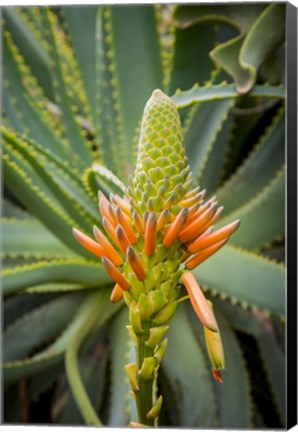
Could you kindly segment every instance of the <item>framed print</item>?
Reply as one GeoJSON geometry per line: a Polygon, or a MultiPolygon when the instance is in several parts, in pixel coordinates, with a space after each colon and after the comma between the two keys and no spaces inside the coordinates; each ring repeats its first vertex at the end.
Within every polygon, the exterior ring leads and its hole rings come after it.
{"type": "Polygon", "coordinates": [[[199,429],[286,429],[296,424],[297,401],[297,9],[288,2],[253,3],[206,3],[27,5],[2,7],[2,225],[2,422],[7,425],[35,425],[199,429]]]}

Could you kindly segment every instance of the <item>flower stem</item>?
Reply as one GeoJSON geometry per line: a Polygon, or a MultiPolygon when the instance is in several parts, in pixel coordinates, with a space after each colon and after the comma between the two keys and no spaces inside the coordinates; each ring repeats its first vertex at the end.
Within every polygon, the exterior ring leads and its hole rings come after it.
{"type": "MultiPolygon", "coordinates": [[[[153,387],[155,377],[152,374],[152,378],[148,379],[144,379],[140,373],[138,375],[138,380],[139,390],[135,392],[136,396],[137,410],[140,423],[149,426],[154,426],[154,419],[147,417],[147,413],[151,410],[154,402],[153,387]]],[[[144,333],[138,336],[137,347],[137,369],[139,372],[142,368],[143,364],[145,358],[153,356],[153,349],[145,345],[145,341],[147,340],[149,332],[149,323],[144,324],[144,333]]]]}

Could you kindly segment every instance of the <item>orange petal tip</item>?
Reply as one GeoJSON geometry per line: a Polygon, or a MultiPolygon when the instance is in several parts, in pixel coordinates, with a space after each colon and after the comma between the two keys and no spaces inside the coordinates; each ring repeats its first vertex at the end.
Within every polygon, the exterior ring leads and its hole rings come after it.
{"type": "Polygon", "coordinates": [[[223,379],[222,379],[220,370],[212,369],[212,373],[215,379],[216,380],[220,383],[223,384],[223,379]]]}

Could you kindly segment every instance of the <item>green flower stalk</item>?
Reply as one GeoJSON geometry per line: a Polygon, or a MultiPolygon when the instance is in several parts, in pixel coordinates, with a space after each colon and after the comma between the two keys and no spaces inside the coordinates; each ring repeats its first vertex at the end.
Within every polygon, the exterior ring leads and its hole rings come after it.
{"type": "Polygon", "coordinates": [[[224,367],[223,352],[218,327],[213,312],[193,276],[188,270],[193,269],[217,251],[227,242],[229,237],[239,226],[240,220],[214,231],[213,227],[223,211],[223,207],[218,207],[216,197],[204,201],[206,191],[199,188],[191,189],[192,177],[184,147],[182,130],[178,113],[172,100],[160,90],[155,90],[146,105],[142,121],[135,175],[129,179],[129,185],[124,197],[111,194],[109,199],[99,192],[99,207],[106,236],[98,228],[94,226],[94,240],[74,228],[74,235],[82,246],[101,258],[103,267],[116,283],[111,295],[111,301],[118,301],[123,298],[129,310],[129,325],[128,330],[136,349],[136,362],[125,366],[137,407],[140,424],[152,426],[157,425],[158,417],[162,404],[162,396],[156,393],[156,381],[160,365],[168,342],[164,337],[168,329],[168,325],[180,302],[180,280],[184,283],[192,305],[205,330],[205,336],[215,378],[221,382],[220,370],[224,367]]]}

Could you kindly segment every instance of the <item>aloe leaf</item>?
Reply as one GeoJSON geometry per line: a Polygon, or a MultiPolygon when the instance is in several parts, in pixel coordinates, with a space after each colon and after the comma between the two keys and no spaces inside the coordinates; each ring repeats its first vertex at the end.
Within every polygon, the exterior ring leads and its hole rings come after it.
{"type": "Polygon", "coordinates": [[[66,170],[53,161],[39,151],[38,146],[31,146],[26,139],[21,139],[15,136],[5,129],[3,129],[3,133],[4,141],[9,143],[15,149],[17,149],[30,164],[33,170],[38,174],[45,184],[67,213],[82,226],[86,229],[95,222],[98,223],[99,220],[95,205],[86,198],[83,188],[68,174],[66,170]]]}
{"type": "Polygon", "coordinates": [[[13,258],[17,257],[30,258],[57,258],[77,256],[69,249],[54,236],[42,225],[38,222],[31,219],[24,219],[20,220],[12,219],[2,219],[2,242],[4,258],[6,257],[13,258]]]}
{"type": "Polygon", "coordinates": [[[245,34],[241,34],[235,38],[231,39],[225,43],[221,44],[213,50],[210,54],[211,58],[217,63],[221,65],[223,69],[233,77],[235,81],[237,89],[239,93],[247,93],[252,86],[254,81],[251,75],[250,71],[243,67],[239,62],[239,56],[241,48],[245,40],[245,34]]]}
{"type": "Polygon", "coordinates": [[[32,286],[37,285],[57,282],[83,284],[87,286],[97,287],[107,285],[111,282],[106,273],[96,261],[89,261],[82,259],[77,259],[65,259],[49,261],[41,261],[35,264],[27,265],[13,269],[4,270],[2,274],[3,294],[6,295],[10,295],[32,286]]]}
{"type": "Polygon", "coordinates": [[[103,111],[97,103],[96,122],[97,134],[101,138],[105,165],[121,178],[127,178],[127,174],[131,172],[133,166],[135,155],[132,147],[133,137],[145,103],[153,89],[162,86],[162,73],[160,53],[153,8],[150,6],[129,8],[118,6],[111,8],[99,9],[97,13],[96,34],[96,67],[98,71],[96,79],[96,97],[102,101],[103,111]],[[131,97],[138,88],[138,98],[131,97]],[[130,64],[137,64],[139,66],[131,69],[130,64]]]}
{"type": "Polygon", "coordinates": [[[284,4],[271,4],[265,9],[251,27],[241,48],[239,60],[241,65],[249,70],[252,78],[251,83],[247,84],[248,88],[241,88],[241,92],[249,90],[255,82],[258,67],[260,66],[268,55],[283,43],[285,39],[285,13],[286,9],[284,4]]]}
{"type": "Polygon", "coordinates": [[[20,310],[23,315],[28,313],[35,308],[41,306],[44,302],[48,302],[52,300],[57,297],[57,294],[48,293],[43,296],[32,294],[30,295],[26,294],[22,294],[8,298],[3,303],[3,331],[11,324],[20,317],[20,310]]]}
{"type": "Polygon", "coordinates": [[[91,256],[85,252],[83,248],[79,246],[73,237],[71,228],[78,225],[71,219],[40,189],[40,185],[36,184],[32,184],[32,180],[20,166],[6,154],[3,157],[3,168],[4,176],[10,189],[14,192],[21,203],[38,218],[59,238],[68,246],[73,250],[84,256],[91,256]]]}
{"type": "Polygon", "coordinates": [[[258,320],[259,321],[258,336],[257,340],[265,369],[268,375],[270,384],[277,406],[278,412],[283,423],[286,421],[286,399],[285,390],[286,386],[285,379],[286,373],[285,354],[278,345],[276,340],[276,336],[272,330],[270,321],[262,316],[257,314],[258,320]]]}
{"type": "Polygon", "coordinates": [[[224,169],[225,162],[228,150],[229,140],[231,132],[232,126],[232,119],[231,115],[228,115],[227,119],[223,122],[221,130],[219,131],[213,144],[212,149],[208,155],[209,156],[205,164],[204,168],[201,172],[200,183],[202,187],[207,189],[209,195],[215,192],[220,184],[224,169]]]}
{"type": "Polygon", "coordinates": [[[112,172],[104,166],[97,163],[93,163],[92,170],[94,174],[95,180],[96,185],[97,183],[97,190],[105,191],[108,197],[110,192],[117,194],[121,196],[126,192],[126,187],[118,177],[112,172]]]}
{"type": "MultiPolygon", "coordinates": [[[[36,77],[43,88],[49,100],[53,98],[53,92],[49,62],[49,59],[38,38],[32,20],[30,20],[27,13],[15,7],[9,7],[7,8],[3,8],[3,17],[5,21],[5,28],[13,35],[13,39],[17,46],[22,56],[28,59],[29,65],[32,72],[36,77]]],[[[26,9],[31,9],[30,7],[26,9]]]]}
{"type": "MultiPolygon", "coordinates": [[[[216,100],[225,99],[237,98],[239,95],[234,84],[228,84],[224,83],[214,85],[210,85],[202,87],[195,86],[189,90],[176,92],[172,97],[175,104],[178,109],[192,105],[196,103],[205,102],[216,100]]],[[[284,87],[279,86],[257,85],[250,91],[249,96],[254,97],[275,98],[284,99],[285,95],[284,87]]]]}
{"type": "Polygon", "coordinates": [[[175,18],[181,27],[187,27],[199,22],[209,21],[213,23],[221,23],[235,28],[246,33],[258,16],[264,9],[267,5],[257,4],[235,4],[232,3],[223,5],[219,4],[215,5],[194,5],[180,6],[175,14],[175,18]]]}
{"type": "Polygon", "coordinates": [[[95,113],[96,111],[95,86],[96,75],[95,60],[95,28],[97,7],[87,6],[89,7],[76,7],[70,6],[64,9],[64,10],[71,41],[83,80],[87,96],[87,100],[90,106],[94,123],[96,119],[95,113]],[[84,21],[84,32],[78,32],[78,29],[81,25],[84,21]]]}
{"type": "Polygon", "coordinates": [[[285,161],[285,145],[284,141],[285,131],[285,120],[283,111],[280,111],[257,145],[244,162],[217,192],[218,199],[223,203],[226,212],[231,212],[252,198],[263,188],[267,185],[270,180],[274,177],[285,161]]]}
{"type": "MultiPolygon", "coordinates": [[[[98,216],[98,211],[95,204],[98,201],[97,196],[98,186],[96,190],[96,201],[93,196],[91,199],[86,194],[85,186],[82,180],[82,173],[76,169],[67,161],[60,158],[55,154],[50,151],[50,149],[46,149],[28,138],[20,137],[15,136],[11,131],[3,127],[3,134],[9,143],[15,146],[26,155],[24,148],[28,146],[32,150],[32,154],[28,153],[32,160],[33,155],[35,155],[33,161],[41,173],[41,178],[44,178],[44,171],[46,167],[50,176],[56,177],[56,183],[62,182],[69,193],[86,211],[86,213],[96,219],[98,216]],[[43,161],[46,166],[43,171],[38,163],[38,162],[43,161]],[[60,172],[62,175],[58,176],[60,172]]],[[[114,183],[121,184],[120,180],[112,173],[105,168],[106,172],[105,175],[110,182],[109,185],[114,185],[114,183]]],[[[100,178],[99,183],[99,188],[102,180],[100,178]]],[[[64,202],[62,198],[62,205],[64,202]]]]}
{"type": "Polygon", "coordinates": [[[221,101],[213,101],[207,102],[198,106],[195,113],[192,118],[185,127],[185,147],[191,169],[194,175],[199,179],[206,164],[208,159],[208,156],[211,151],[217,135],[221,128],[223,121],[227,118],[228,112],[233,104],[233,100],[225,100],[221,101]]]}
{"type": "MultiPolygon", "coordinates": [[[[263,313],[257,312],[252,312],[241,308],[228,302],[224,302],[214,299],[214,305],[221,310],[234,328],[243,332],[253,335],[256,339],[263,361],[263,365],[268,377],[271,389],[273,393],[277,406],[278,412],[283,422],[285,421],[285,357],[284,350],[278,343],[278,336],[272,324],[272,319],[265,317],[263,313]]],[[[285,338],[285,327],[280,337],[285,338]]]]}
{"type": "Polygon", "coordinates": [[[42,17],[44,36],[47,43],[49,56],[50,56],[52,67],[52,72],[54,77],[55,99],[61,108],[63,125],[67,139],[71,146],[68,157],[71,157],[74,163],[79,166],[84,166],[93,161],[92,153],[89,145],[78,123],[75,111],[72,105],[74,96],[69,83],[73,81],[72,75],[64,58],[63,50],[66,44],[62,28],[58,28],[57,16],[48,9],[42,11],[42,17]]]}
{"type": "Polygon", "coordinates": [[[17,381],[21,378],[28,378],[44,371],[60,363],[63,358],[66,349],[71,339],[76,333],[88,316],[90,303],[94,303],[94,297],[97,293],[93,293],[87,296],[85,300],[79,308],[77,312],[64,332],[49,346],[46,349],[39,352],[29,359],[15,361],[13,362],[7,362],[3,364],[3,374],[4,384],[7,385],[17,381]]]}
{"type": "MultiPolygon", "coordinates": [[[[101,404],[103,397],[104,389],[107,378],[108,370],[109,350],[104,342],[103,335],[96,332],[96,334],[90,336],[83,346],[78,358],[78,365],[81,376],[92,405],[97,409],[101,404]]],[[[62,424],[74,425],[85,424],[72,393],[70,395],[62,414],[58,422],[62,424]]],[[[102,334],[104,329],[103,328],[101,332],[102,334]]]]}
{"type": "Polygon", "coordinates": [[[111,8],[111,17],[110,21],[112,29],[111,33],[113,40],[114,58],[114,62],[116,69],[116,76],[119,95],[119,101],[122,119],[122,123],[125,146],[125,162],[127,165],[124,172],[129,173],[133,167],[134,162],[134,156],[131,145],[135,131],[135,127],[141,117],[146,100],[153,90],[162,86],[163,75],[161,61],[160,49],[157,30],[157,23],[155,17],[154,7],[141,5],[130,8],[119,6],[111,8]],[[138,97],[132,97],[135,91],[137,88],[138,97]],[[130,65],[139,65],[132,69],[130,65]]]}
{"type": "Polygon", "coordinates": [[[2,198],[1,209],[1,214],[3,218],[12,218],[21,220],[22,219],[27,219],[34,220],[34,218],[28,213],[23,209],[14,203],[5,198],[2,198]]]}
{"type": "Polygon", "coordinates": [[[101,325],[119,309],[119,304],[116,305],[109,302],[109,293],[106,289],[101,291],[90,295],[84,305],[88,313],[82,321],[76,333],[69,342],[66,352],[66,370],[69,383],[81,413],[86,423],[86,424],[101,425],[101,422],[96,413],[91,403],[85,387],[82,381],[78,367],[78,352],[84,340],[95,324],[101,325]]]}
{"type": "Polygon", "coordinates": [[[111,374],[110,397],[110,403],[109,416],[107,425],[113,427],[123,427],[129,424],[129,416],[127,410],[127,398],[131,397],[129,394],[130,388],[124,368],[124,366],[127,362],[127,355],[129,348],[130,338],[126,326],[128,323],[128,314],[126,309],[122,309],[117,315],[111,324],[110,330],[111,352],[111,374]]]}
{"type": "MultiPolygon", "coordinates": [[[[221,427],[226,428],[248,428],[252,427],[252,412],[251,387],[244,357],[236,337],[224,315],[220,311],[220,304],[214,310],[220,330],[225,356],[225,361],[226,369],[222,371],[223,385],[215,383],[216,392],[218,404],[218,414],[221,427]]],[[[203,347],[205,344],[202,326],[197,317],[194,313],[191,307],[189,307],[189,318],[196,335],[203,347]]]]}
{"type": "Polygon", "coordinates": [[[242,304],[247,307],[248,304],[257,308],[274,312],[280,315],[284,315],[285,311],[285,283],[284,268],[269,260],[247,251],[227,244],[223,249],[207,260],[193,271],[198,283],[214,292],[218,293],[223,297],[228,297],[234,301],[242,304]]]}
{"type": "Polygon", "coordinates": [[[218,45],[210,54],[211,58],[222,66],[224,70],[230,74],[235,80],[237,88],[240,93],[246,93],[251,89],[255,82],[258,68],[269,54],[284,41],[285,11],[284,5],[279,5],[270,5],[264,11],[262,6],[251,7],[245,11],[242,6],[240,11],[238,5],[219,6],[215,7],[205,6],[199,8],[193,7],[193,14],[190,18],[189,12],[184,7],[178,16],[181,25],[188,26],[191,24],[208,21],[227,24],[238,29],[240,34],[236,37],[218,45]],[[279,30],[273,31],[274,27],[279,30]]]}
{"type": "Polygon", "coordinates": [[[54,150],[60,157],[65,158],[65,143],[59,137],[52,128],[49,119],[49,115],[36,104],[34,98],[31,97],[22,83],[23,83],[27,76],[24,72],[21,72],[23,64],[17,55],[17,49],[13,44],[10,36],[6,34],[3,40],[3,51],[5,60],[4,69],[4,85],[5,91],[13,104],[18,117],[19,123],[22,124],[23,129],[22,131],[29,135],[38,142],[42,142],[44,146],[54,150]]]}
{"type": "Polygon", "coordinates": [[[28,399],[33,402],[37,401],[40,395],[41,395],[49,389],[54,385],[58,377],[62,375],[64,370],[64,366],[62,361],[47,370],[37,374],[30,378],[27,384],[27,389],[28,399]]]}
{"type": "Polygon", "coordinates": [[[82,300],[82,294],[70,295],[61,297],[43,305],[24,315],[8,327],[4,333],[3,338],[3,358],[4,362],[11,362],[26,357],[32,350],[43,342],[58,335],[62,331],[76,311],[82,300]]]}
{"type": "MultiPolygon", "coordinates": [[[[173,50],[174,50],[169,84],[167,92],[170,94],[174,93],[177,88],[186,89],[190,88],[195,83],[202,84],[210,79],[211,73],[213,66],[212,62],[208,56],[209,52],[215,46],[215,31],[213,27],[208,24],[197,24],[187,28],[180,28],[176,25],[174,36],[175,40],[173,50]]],[[[179,13],[179,5],[174,14],[174,20],[175,18],[175,14],[179,13]]]]}
{"type": "Polygon", "coordinates": [[[242,223],[240,228],[231,238],[231,243],[235,245],[251,249],[256,249],[269,244],[278,238],[284,237],[285,229],[285,173],[283,169],[270,184],[266,187],[257,195],[241,207],[229,214],[221,220],[220,225],[221,225],[236,219],[241,219],[242,223]]]}
{"type": "Polygon", "coordinates": [[[17,381],[24,378],[28,378],[46,370],[58,364],[62,361],[63,357],[63,352],[61,351],[53,354],[45,352],[41,359],[36,359],[20,360],[12,362],[3,363],[3,383],[8,386],[17,381]]]}
{"type": "Polygon", "coordinates": [[[22,292],[31,294],[36,293],[43,293],[41,294],[50,293],[63,293],[71,291],[75,292],[76,291],[93,289],[95,287],[89,286],[84,285],[86,284],[80,283],[82,284],[70,283],[47,283],[45,284],[37,285],[27,288],[22,292]]]}
{"type": "Polygon", "coordinates": [[[184,305],[180,305],[178,310],[172,320],[168,334],[168,345],[162,365],[162,369],[166,377],[168,377],[173,386],[173,391],[179,394],[179,425],[183,427],[208,427],[212,426],[215,413],[215,396],[212,388],[210,371],[206,367],[205,360],[200,346],[195,338],[189,323],[184,305]]]}

